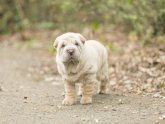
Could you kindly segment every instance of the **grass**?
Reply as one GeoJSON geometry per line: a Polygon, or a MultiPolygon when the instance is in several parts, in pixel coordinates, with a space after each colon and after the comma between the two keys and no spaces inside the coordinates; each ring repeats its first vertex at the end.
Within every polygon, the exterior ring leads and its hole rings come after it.
{"type": "Polygon", "coordinates": [[[121,48],[115,47],[111,44],[108,44],[107,46],[108,50],[115,54],[117,54],[121,52],[123,50],[119,49],[121,48]]]}

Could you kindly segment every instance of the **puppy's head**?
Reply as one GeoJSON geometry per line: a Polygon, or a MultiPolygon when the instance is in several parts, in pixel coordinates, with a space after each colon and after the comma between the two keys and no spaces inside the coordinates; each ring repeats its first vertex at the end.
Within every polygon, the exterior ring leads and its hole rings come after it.
{"type": "Polygon", "coordinates": [[[58,37],[57,37],[53,45],[57,50],[57,53],[62,62],[67,63],[77,61],[79,61],[82,51],[84,43],[86,40],[81,34],[77,33],[66,33],[62,35],[58,37]]]}

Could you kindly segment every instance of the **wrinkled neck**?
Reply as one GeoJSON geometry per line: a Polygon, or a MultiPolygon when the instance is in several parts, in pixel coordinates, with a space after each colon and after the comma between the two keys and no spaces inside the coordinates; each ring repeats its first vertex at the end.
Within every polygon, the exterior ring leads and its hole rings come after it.
{"type": "Polygon", "coordinates": [[[78,70],[79,65],[79,61],[72,61],[70,62],[64,63],[65,70],[67,73],[68,74],[76,74],[78,70]]]}

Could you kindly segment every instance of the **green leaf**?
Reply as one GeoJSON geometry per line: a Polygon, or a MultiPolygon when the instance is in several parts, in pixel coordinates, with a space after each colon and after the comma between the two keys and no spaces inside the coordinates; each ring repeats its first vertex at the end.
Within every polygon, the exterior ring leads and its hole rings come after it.
{"type": "Polygon", "coordinates": [[[106,46],[108,47],[107,48],[113,53],[120,53],[121,51],[121,49],[113,46],[114,45],[110,44],[106,46]]]}
{"type": "Polygon", "coordinates": [[[51,54],[55,54],[56,53],[56,49],[54,47],[50,47],[49,50],[49,51],[51,54]]]}
{"type": "Polygon", "coordinates": [[[24,43],[25,46],[32,47],[36,44],[36,39],[32,39],[30,40],[26,40],[24,43]]]}
{"type": "Polygon", "coordinates": [[[93,22],[90,26],[94,32],[95,31],[98,30],[100,27],[101,26],[99,22],[93,22]]]}
{"type": "Polygon", "coordinates": [[[142,40],[139,42],[141,46],[143,46],[147,45],[147,41],[143,40],[142,40]]]}
{"type": "Polygon", "coordinates": [[[127,0],[128,5],[129,4],[132,4],[133,0],[127,0]]]}

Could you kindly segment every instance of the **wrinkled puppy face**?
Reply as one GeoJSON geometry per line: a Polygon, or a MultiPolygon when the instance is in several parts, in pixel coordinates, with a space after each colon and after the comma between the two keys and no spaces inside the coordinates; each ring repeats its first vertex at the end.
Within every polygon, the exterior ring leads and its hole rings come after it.
{"type": "Polygon", "coordinates": [[[66,33],[62,35],[58,37],[57,37],[54,43],[54,47],[56,47],[57,51],[57,53],[59,57],[63,63],[78,62],[79,62],[80,57],[82,52],[84,43],[86,39],[80,34],[76,33],[66,33]]]}

